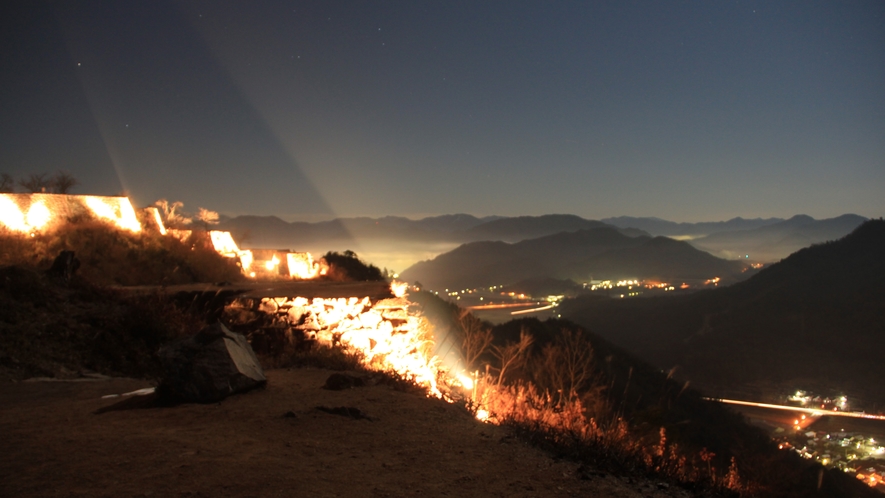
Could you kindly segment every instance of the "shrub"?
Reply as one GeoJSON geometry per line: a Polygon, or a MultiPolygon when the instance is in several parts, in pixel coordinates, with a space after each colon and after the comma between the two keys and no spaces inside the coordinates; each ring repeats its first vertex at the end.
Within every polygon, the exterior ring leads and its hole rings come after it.
{"type": "Polygon", "coordinates": [[[348,250],[343,253],[334,252],[330,251],[323,256],[329,267],[327,278],[337,281],[384,281],[385,279],[380,269],[373,265],[365,263],[359,259],[354,252],[348,250]]]}

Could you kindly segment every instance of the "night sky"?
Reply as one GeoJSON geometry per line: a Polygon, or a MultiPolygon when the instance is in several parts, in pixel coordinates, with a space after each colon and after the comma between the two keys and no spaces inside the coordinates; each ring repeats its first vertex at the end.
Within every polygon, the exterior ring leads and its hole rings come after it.
{"type": "Polygon", "coordinates": [[[340,216],[422,216],[452,213],[507,216],[570,213],[593,219],[619,215],[654,216],[680,221],[720,220],[735,217],[788,217],[801,212],[821,219],[851,212],[871,217],[885,216],[885,2],[662,1],[658,2],[477,1],[317,2],[114,1],[3,2],[0,19],[0,171],[14,175],[67,170],[81,181],[75,193],[117,194],[127,190],[142,207],[160,198],[183,201],[186,208],[206,207],[228,215],[257,214],[312,221],[340,216]]]}

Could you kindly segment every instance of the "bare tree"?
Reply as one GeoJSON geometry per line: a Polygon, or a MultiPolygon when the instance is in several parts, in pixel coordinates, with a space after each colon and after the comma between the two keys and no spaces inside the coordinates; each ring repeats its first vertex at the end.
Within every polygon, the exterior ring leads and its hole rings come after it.
{"type": "Polygon", "coordinates": [[[79,181],[71,174],[65,171],[59,171],[49,180],[52,192],[60,194],[69,194],[73,187],[79,184],[79,181]]]}
{"type": "Polygon", "coordinates": [[[14,192],[15,182],[14,178],[10,175],[6,173],[2,173],[0,176],[0,192],[7,193],[14,192]]]}
{"type": "Polygon", "coordinates": [[[198,209],[198,213],[194,217],[194,219],[203,223],[206,229],[208,230],[209,225],[219,224],[219,216],[218,212],[212,211],[201,207],[198,209]]]}
{"type": "Polygon", "coordinates": [[[593,349],[591,344],[583,335],[580,330],[574,331],[567,329],[563,329],[554,342],[545,346],[533,369],[537,383],[558,395],[561,401],[571,400],[592,387],[596,380],[593,365],[593,349]]]}
{"type": "Polygon", "coordinates": [[[493,353],[500,363],[500,368],[497,381],[498,386],[503,384],[506,374],[509,370],[518,369],[524,366],[528,358],[529,349],[534,340],[531,334],[523,328],[520,333],[520,338],[519,342],[513,343],[509,343],[505,346],[492,346],[493,353]]]}
{"type": "Polygon", "coordinates": [[[47,173],[35,173],[27,176],[28,177],[23,177],[18,180],[19,185],[28,192],[33,193],[45,192],[52,189],[52,180],[49,178],[47,173]]]}
{"type": "Polygon", "coordinates": [[[483,324],[482,321],[466,310],[463,310],[459,317],[459,325],[462,331],[462,351],[466,368],[471,370],[479,367],[476,364],[481,356],[486,353],[493,340],[493,335],[491,329],[483,324]]]}
{"type": "Polygon", "coordinates": [[[183,202],[177,201],[171,203],[164,199],[160,199],[154,203],[161,212],[164,222],[167,227],[178,227],[188,225],[192,222],[191,218],[175,211],[178,209],[183,208],[183,202]]]}

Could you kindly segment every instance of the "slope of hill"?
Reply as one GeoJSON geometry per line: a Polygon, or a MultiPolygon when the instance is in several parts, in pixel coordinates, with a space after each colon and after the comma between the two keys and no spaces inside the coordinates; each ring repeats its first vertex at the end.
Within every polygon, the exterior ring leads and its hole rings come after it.
{"type": "Polygon", "coordinates": [[[496,285],[504,285],[528,279],[547,277],[579,281],[594,278],[702,278],[734,276],[741,272],[740,263],[721,260],[696,249],[685,243],[663,238],[629,237],[612,228],[604,227],[574,232],[565,232],[511,244],[500,242],[486,242],[468,243],[428,261],[417,263],[402,273],[402,278],[408,281],[419,281],[426,287],[435,289],[456,288],[460,289],[496,285]]]}
{"type": "Polygon", "coordinates": [[[845,236],[867,219],[857,215],[847,214],[835,218],[818,220],[805,215],[798,215],[784,221],[749,230],[741,230],[715,233],[702,238],[695,239],[690,242],[701,249],[728,257],[737,257],[741,255],[749,255],[751,259],[758,261],[777,261],[802,248],[814,244],[836,239],[845,236]]]}
{"type": "Polygon", "coordinates": [[[885,377],[885,363],[881,360],[885,345],[885,300],[882,293],[885,281],[885,220],[870,220],[841,240],[804,249],[767,268],[748,280],[729,287],[679,297],[618,300],[580,298],[563,303],[560,313],[662,368],[680,367],[680,376],[715,393],[766,398],[800,388],[824,391],[842,391],[871,408],[885,409],[885,386],[877,380],[885,377]]]}
{"type": "MultiPolygon", "coordinates": [[[[520,360],[508,355],[508,379],[531,384],[555,394],[562,377],[554,372],[559,372],[583,386],[581,393],[582,405],[603,426],[611,415],[629,423],[629,433],[653,446],[666,434],[666,440],[682,450],[690,462],[695,452],[715,454],[714,467],[725,468],[732,457],[741,464],[741,475],[752,476],[754,490],[746,489],[746,496],[875,496],[868,488],[840,470],[821,471],[817,464],[801,458],[793,452],[780,450],[761,429],[749,426],[743,418],[724,405],[704,400],[701,394],[662,371],[636,358],[622,349],[568,321],[551,319],[543,322],[530,318],[507,322],[491,329],[492,344],[488,354],[479,356],[481,364],[487,362],[493,372],[501,371],[499,352],[512,349],[509,345],[522,342],[525,335],[533,338],[520,360]],[[565,347],[559,351],[568,351],[567,357],[558,357],[550,351],[565,347]]],[[[419,303],[438,333],[443,326],[446,334],[460,337],[475,326],[463,324],[468,319],[458,307],[426,292],[409,297],[419,303]]],[[[581,450],[572,445],[563,455],[593,454],[596,450],[581,450]]],[[[603,459],[608,462],[619,461],[614,450],[603,459]]],[[[715,493],[707,494],[696,488],[697,496],[720,496],[715,493]]],[[[556,451],[564,451],[548,440],[547,444],[556,451]]],[[[573,433],[566,444],[577,444],[573,433]]]]}

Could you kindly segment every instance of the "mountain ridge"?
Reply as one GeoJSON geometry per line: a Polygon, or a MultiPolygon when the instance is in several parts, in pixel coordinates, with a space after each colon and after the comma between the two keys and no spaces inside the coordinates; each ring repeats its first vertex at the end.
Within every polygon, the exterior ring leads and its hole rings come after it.
{"type": "Polygon", "coordinates": [[[724,288],[702,291],[691,295],[623,300],[579,298],[563,302],[561,314],[662,368],[669,369],[678,365],[680,377],[708,389],[713,395],[738,394],[764,399],[774,393],[791,389],[840,390],[881,408],[885,408],[885,387],[869,379],[885,378],[885,367],[880,352],[885,349],[885,303],[880,297],[885,281],[885,220],[868,221],[841,239],[805,248],[762,270],[747,280],[724,288]],[[733,392],[739,384],[744,393],[733,392]]]}
{"type": "Polygon", "coordinates": [[[868,219],[852,214],[845,214],[838,217],[818,220],[806,215],[796,215],[787,220],[753,229],[714,233],[704,237],[691,240],[692,244],[699,248],[715,254],[721,254],[727,257],[732,256],[748,255],[754,260],[768,262],[779,260],[808,245],[837,239],[849,233],[868,219]]]}
{"type": "Polygon", "coordinates": [[[408,281],[418,281],[429,288],[470,288],[494,285],[505,285],[533,278],[550,277],[558,279],[586,280],[592,275],[596,278],[677,278],[705,278],[735,276],[741,273],[742,263],[722,260],[697,249],[685,242],[645,236],[629,237],[610,227],[598,228],[560,233],[514,243],[496,242],[478,242],[464,244],[431,260],[422,261],[403,271],[400,277],[408,281]]]}

